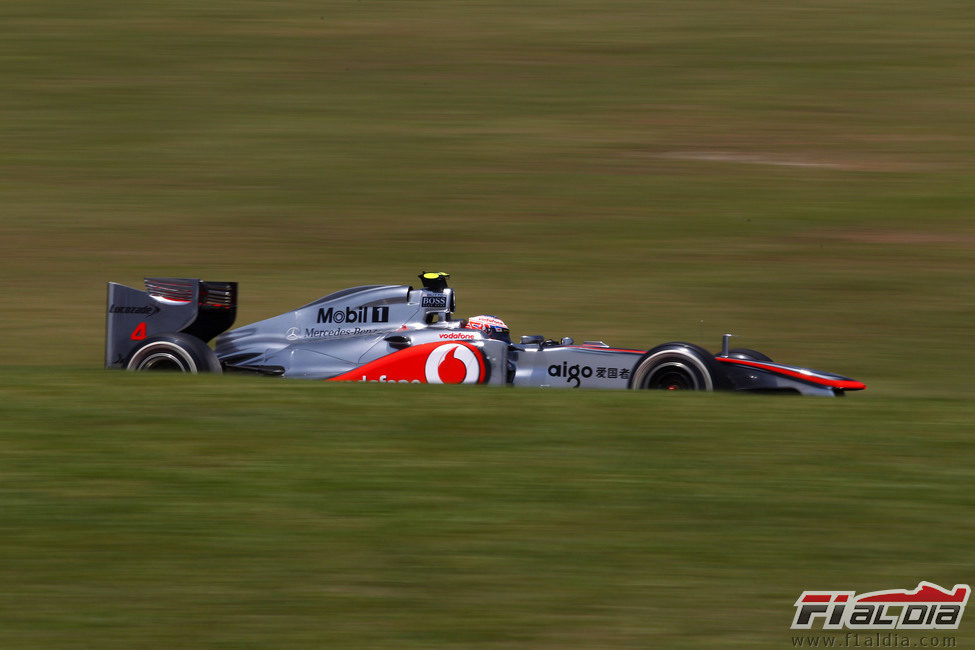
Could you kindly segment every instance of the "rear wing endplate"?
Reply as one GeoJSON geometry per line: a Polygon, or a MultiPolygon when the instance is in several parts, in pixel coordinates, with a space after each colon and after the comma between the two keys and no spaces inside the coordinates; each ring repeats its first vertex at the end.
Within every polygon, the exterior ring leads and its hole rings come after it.
{"type": "Polygon", "coordinates": [[[145,291],[112,282],[108,283],[106,313],[106,338],[105,361],[106,368],[122,368],[135,348],[148,338],[160,334],[180,332],[192,335],[206,342],[229,328],[235,320],[237,301],[237,283],[204,281],[197,279],[173,278],[145,278],[145,291]]]}

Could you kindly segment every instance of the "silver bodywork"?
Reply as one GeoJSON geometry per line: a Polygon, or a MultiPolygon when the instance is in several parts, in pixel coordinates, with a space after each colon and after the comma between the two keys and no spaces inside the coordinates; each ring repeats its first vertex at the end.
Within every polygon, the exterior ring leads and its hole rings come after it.
{"type": "MultiPolygon", "coordinates": [[[[438,277],[418,289],[405,285],[369,285],[343,290],[277,316],[225,332],[216,337],[214,352],[223,370],[322,380],[430,383],[471,383],[562,388],[689,388],[699,390],[721,389],[832,395],[864,387],[842,376],[772,363],[767,357],[730,354],[726,345],[717,356],[690,344],[672,343],[649,350],[612,348],[599,341],[576,345],[571,339],[547,340],[540,336],[522,337],[520,344],[495,339],[480,330],[464,328],[465,321],[452,318],[455,303],[453,290],[446,287],[446,274],[425,274],[438,277]]],[[[143,339],[166,332],[211,331],[203,317],[204,297],[214,295],[215,287],[233,286],[233,304],[218,307],[236,308],[236,285],[179,279],[147,279],[147,292],[109,283],[106,367],[126,367],[126,360],[138,352],[140,341],[134,335],[140,331],[143,339]],[[182,287],[174,302],[171,286],[182,287]]],[[[215,308],[209,304],[207,313],[212,320],[215,308]]]]}

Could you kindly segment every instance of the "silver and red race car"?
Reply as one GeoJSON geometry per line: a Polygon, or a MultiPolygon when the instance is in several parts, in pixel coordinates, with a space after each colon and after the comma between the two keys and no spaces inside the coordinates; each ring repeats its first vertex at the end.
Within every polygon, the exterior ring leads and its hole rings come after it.
{"type": "Polygon", "coordinates": [[[863,383],[835,374],[777,363],[753,349],[729,349],[726,334],[719,354],[713,354],[698,345],[681,342],[664,343],[649,350],[614,348],[600,341],[574,342],[570,337],[555,341],[536,334],[512,343],[506,323],[493,315],[454,319],[455,295],[447,285],[448,273],[421,272],[421,288],[404,285],[367,285],[339,291],[283,314],[226,332],[236,317],[237,283],[173,278],[145,278],[145,291],[109,282],[107,305],[106,367],[134,370],[169,370],[187,372],[241,372],[334,381],[504,385],[604,389],[721,390],[835,396],[866,388],[863,383]],[[216,336],[214,350],[206,344],[216,336]]]}

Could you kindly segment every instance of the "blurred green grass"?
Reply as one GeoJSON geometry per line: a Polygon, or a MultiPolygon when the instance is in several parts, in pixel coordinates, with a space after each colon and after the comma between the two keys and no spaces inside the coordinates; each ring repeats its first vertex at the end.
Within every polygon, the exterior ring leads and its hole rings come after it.
{"type": "Polygon", "coordinates": [[[158,646],[467,647],[475,644],[543,647],[782,646],[795,595],[803,588],[908,588],[917,580],[968,582],[971,398],[975,158],[973,7],[962,2],[600,2],[130,2],[0,2],[0,334],[3,479],[5,647],[122,646],[154,637],[158,646]],[[139,285],[144,274],[240,281],[242,325],[357,283],[407,283],[423,267],[451,271],[461,313],[497,313],[519,334],[540,333],[637,346],[678,339],[716,347],[724,331],[779,360],[840,372],[865,381],[871,389],[837,404],[818,401],[383,388],[199,378],[130,377],[96,371],[102,360],[105,281],[139,285]]]}
{"type": "MultiPolygon", "coordinates": [[[[5,414],[2,433],[0,629],[5,647],[65,647],[80,639],[90,647],[540,647],[788,647],[793,601],[804,588],[912,588],[920,578],[950,586],[972,574],[972,490],[971,402],[929,399],[828,400],[607,392],[574,393],[510,388],[339,386],[233,377],[138,376],[90,370],[58,374],[37,370],[4,375],[5,414]]],[[[963,621],[958,648],[973,637],[963,621]]]]}

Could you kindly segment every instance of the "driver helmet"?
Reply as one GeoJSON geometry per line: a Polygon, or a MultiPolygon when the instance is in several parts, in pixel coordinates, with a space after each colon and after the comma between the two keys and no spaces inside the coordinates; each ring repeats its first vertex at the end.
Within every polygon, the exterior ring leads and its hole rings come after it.
{"type": "Polygon", "coordinates": [[[508,327],[503,320],[495,316],[487,315],[478,315],[468,319],[462,324],[463,328],[482,331],[489,338],[499,340],[510,343],[510,332],[508,327]]]}

